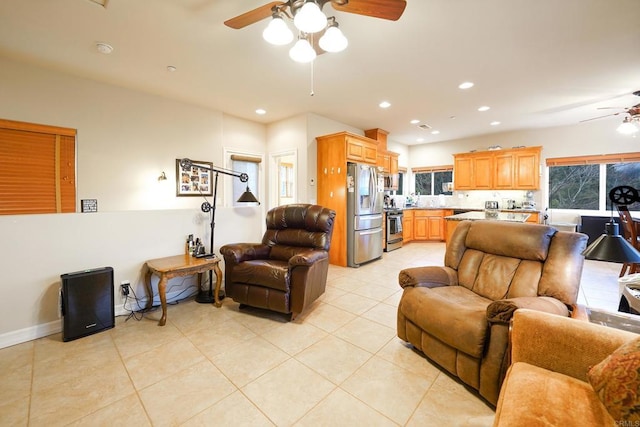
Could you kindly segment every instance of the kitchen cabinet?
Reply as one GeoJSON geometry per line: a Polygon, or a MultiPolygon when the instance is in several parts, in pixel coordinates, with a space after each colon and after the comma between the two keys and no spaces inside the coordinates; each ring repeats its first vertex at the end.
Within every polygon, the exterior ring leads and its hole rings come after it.
{"type": "Polygon", "coordinates": [[[540,161],[541,147],[525,147],[513,149],[454,154],[454,190],[486,190],[490,189],[507,190],[537,190],[540,186],[540,161]]]}
{"type": "Polygon", "coordinates": [[[454,155],[454,190],[468,190],[491,189],[493,182],[493,157],[491,153],[487,152],[487,154],[469,153],[458,154],[454,155]]]}
{"type": "Polygon", "coordinates": [[[348,134],[347,132],[343,132],[346,144],[346,157],[348,161],[358,162],[376,165],[378,160],[377,153],[377,142],[368,138],[352,134],[348,134]]]}
{"type": "Polygon", "coordinates": [[[413,240],[414,210],[404,210],[403,213],[403,244],[413,240]]]}
{"type": "Polygon", "coordinates": [[[415,240],[418,241],[445,241],[445,224],[444,217],[452,214],[452,210],[432,209],[413,209],[404,211],[403,226],[403,241],[415,240]],[[407,230],[411,230],[411,235],[406,234],[407,230]]]}
{"type": "Polygon", "coordinates": [[[391,169],[391,163],[390,156],[389,152],[378,151],[377,158],[377,166],[382,168],[385,174],[389,174],[391,169]]]}
{"type": "Polygon", "coordinates": [[[494,189],[513,189],[532,190],[539,189],[540,165],[540,147],[529,147],[520,149],[507,150],[500,152],[495,152],[494,159],[495,168],[494,181],[494,189]]]}

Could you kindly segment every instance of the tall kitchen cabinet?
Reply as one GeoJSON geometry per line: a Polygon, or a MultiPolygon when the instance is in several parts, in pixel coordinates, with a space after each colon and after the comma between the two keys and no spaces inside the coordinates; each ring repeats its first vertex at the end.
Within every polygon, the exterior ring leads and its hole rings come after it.
{"type": "Polygon", "coordinates": [[[346,192],[347,184],[347,162],[367,163],[376,166],[377,162],[377,140],[345,132],[341,132],[333,134],[317,137],[317,204],[336,210],[336,216],[334,223],[332,239],[329,255],[330,264],[347,267],[347,196],[346,192]]]}

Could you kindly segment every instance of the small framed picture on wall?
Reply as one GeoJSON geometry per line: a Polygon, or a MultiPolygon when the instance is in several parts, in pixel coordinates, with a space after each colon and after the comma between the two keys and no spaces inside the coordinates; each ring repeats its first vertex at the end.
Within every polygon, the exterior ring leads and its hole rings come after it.
{"type": "Polygon", "coordinates": [[[179,164],[181,159],[176,159],[176,196],[212,196],[212,190],[211,181],[212,175],[212,171],[198,166],[203,166],[212,168],[214,163],[193,160],[191,166],[183,167],[179,164]]]}

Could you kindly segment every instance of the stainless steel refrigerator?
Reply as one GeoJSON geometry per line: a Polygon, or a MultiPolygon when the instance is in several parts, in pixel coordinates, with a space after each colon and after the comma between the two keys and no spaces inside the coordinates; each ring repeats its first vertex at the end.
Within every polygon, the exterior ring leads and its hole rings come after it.
{"type": "Polygon", "coordinates": [[[362,264],[381,257],[383,252],[383,208],[384,178],[378,171],[376,167],[364,164],[349,163],[347,174],[347,259],[349,267],[358,267],[362,264]]]}

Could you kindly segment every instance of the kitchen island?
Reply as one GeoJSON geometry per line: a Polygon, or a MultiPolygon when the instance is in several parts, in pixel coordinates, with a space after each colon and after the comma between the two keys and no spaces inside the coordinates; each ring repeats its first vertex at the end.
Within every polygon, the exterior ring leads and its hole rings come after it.
{"type": "Polygon", "coordinates": [[[494,212],[490,213],[482,211],[472,211],[444,217],[445,221],[446,237],[445,242],[449,241],[452,234],[460,221],[469,220],[475,221],[478,220],[489,220],[513,222],[518,222],[523,223],[527,221],[532,214],[526,213],[502,212],[494,212]]]}

